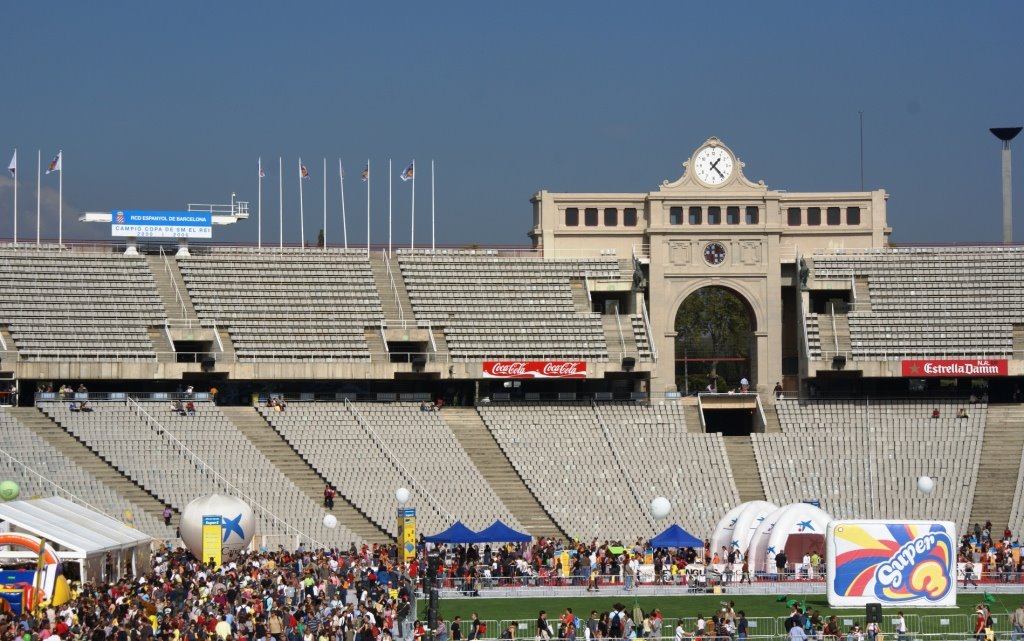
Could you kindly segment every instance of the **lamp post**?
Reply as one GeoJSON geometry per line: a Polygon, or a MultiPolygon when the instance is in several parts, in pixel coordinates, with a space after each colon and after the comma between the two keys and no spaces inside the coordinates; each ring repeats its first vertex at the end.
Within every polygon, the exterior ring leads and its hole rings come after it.
{"type": "Polygon", "coordinates": [[[991,133],[1002,141],[1002,182],[1003,244],[1009,244],[1013,243],[1012,224],[1012,195],[1011,172],[1011,153],[1009,143],[1022,131],[1022,127],[990,128],[991,133]]]}

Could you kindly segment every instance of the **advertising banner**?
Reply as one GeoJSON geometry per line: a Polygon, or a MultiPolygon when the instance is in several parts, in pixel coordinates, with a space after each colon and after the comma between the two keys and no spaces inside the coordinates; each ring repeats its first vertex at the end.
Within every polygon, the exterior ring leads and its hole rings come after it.
{"type": "Polygon", "coordinates": [[[879,520],[843,520],[829,522],[826,533],[827,563],[827,592],[829,605],[833,607],[856,607],[875,602],[894,607],[956,607],[956,536],[954,523],[947,522],[879,520]]]}
{"type": "Polygon", "coordinates": [[[404,563],[413,560],[416,556],[416,545],[417,541],[416,528],[416,512],[415,508],[399,508],[397,514],[399,535],[398,540],[400,544],[401,559],[404,563]]]}
{"type": "Polygon", "coordinates": [[[587,362],[571,361],[484,361],[483,366],[483,377],[488,378],[530,379],[587,378],[587,362]]]}
{"type": "Polygon", "coordinates": [[[202,557],[201,561],[205,564],[212,560],[216,567],[220,567],[222,562],[222,520],[220,515],[206,515],[202,517],[202,557]]]}
{"type": "Polygon", "coordinates": [[[902,376],[912,378],[935,377],[1008,376],[1008,360],[931,360],[903,360],[901,364],[902,376]]]}
{"type": "Polygon", "coordinates": [[[208,239],[212,238],[212,214],[207,212],[143,211],[129,210],[114,210],[112,214],[112,235],[116,237],[127,237],[150,238],[154,237],[173,238],[197,238],[208,239]]]}

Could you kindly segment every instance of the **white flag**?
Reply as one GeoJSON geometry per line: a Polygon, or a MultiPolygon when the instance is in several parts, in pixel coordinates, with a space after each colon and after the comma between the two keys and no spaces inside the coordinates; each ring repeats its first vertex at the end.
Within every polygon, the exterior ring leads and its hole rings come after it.
{"type": "Polygon", "coordinates": [[[49,174],[52,172],[58,172],[62,171],[62,150],[60,150],[56,156],[51,162],[48,168],[45,173],[49,174]]]}
{"type": "Polygon", "coordinates": [[[8,168],[10,173],[12,177],[16,177],[17,163],[17,150],[15,150],[13,154],[8,168]]]}

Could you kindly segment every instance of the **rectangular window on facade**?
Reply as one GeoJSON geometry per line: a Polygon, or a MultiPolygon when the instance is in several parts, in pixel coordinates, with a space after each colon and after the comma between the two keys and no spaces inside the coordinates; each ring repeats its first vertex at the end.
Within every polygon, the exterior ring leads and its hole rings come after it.
{"type": "Polygon", "coordinates": [[[623,212],[623,222],[624,226],[633,227],[637,226],[638,222],[637,209],[635,208],[625,208],[623,212]]]}
{"type": "Polygon", "coordinates": [[[738,225],[740,222],[740,208],[737,206],[731,206],[727,207],[726,218],[726,223],[729,225],[738,225]]]}
{"type": "Polygon", "coordinates": [[[572,207],[574,208],[567,208],[565,211],[565,225],[571,227],[579,225],[579,212],[578,208],[572,207]]]}
{"type": "Polygon", "coordinates": [[[678,206],[670,207],[669,225],[683,225],[683,208],[678,206]]]}
{"type": "Polygon", "coordinates": [[[801,209],[797,207],[792,207],[787,209],[787,221],[789,226],[799,226],[801,223],[801,209]]]}
{"type": "Polygon", "coordinates": [[[759,222],[759,211],[758,207],[754,206],[747,206],[746,209],[746,224],[751,225],[757,225],[759,222]]]}
{"type": "Polygon", "coordinates": [[[702,221],[702,211],[701,207],[697,206],[691,206],[689,209],[689,225],[700,225],[702,221]]]}
{"type": "Polygon", "coordinates": [[[721,224],[721,208],[717,206],[712,206],[708,208],[708,224],[713,225],[717,225],[721,224]]]}
{"type": "Polygon", "coordinates": [[[613,227],[617,226],[618,222],[618,210],[615,208],[604,208],[604,226],[609,227],[613,227]]]}
{"type": "Polygon", "coordinates": [[[829,207],[827,210],[827,225],[841,225],[841,209],[838,207],[829,207]]]}
{"type": "Polygon", "coordinates": [[[821,208],[817,207],[812,207],[807,209],[807,224],[811,226],[816,226],[821,225],[821,208]]]}
{"type": "Polygon", "coordinates": [[[861,212],[860,207],[847,207],[847,219],[846,221],[848,225],[860,225],[861,221],[861,212]]]}
{"type": "Polygon", "coordinates": [[[585,226],[594,227],[598,225],[598,212],[597,208],[586,208],[585,211],[584,222],[585,226]]]}

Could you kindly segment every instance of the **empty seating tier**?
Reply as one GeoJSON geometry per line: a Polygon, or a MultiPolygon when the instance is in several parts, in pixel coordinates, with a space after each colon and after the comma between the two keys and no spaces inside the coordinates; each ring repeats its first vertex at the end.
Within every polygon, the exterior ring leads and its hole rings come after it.
{"type": "Polygon", "coordinates": [[[580,312],[574,299],[572,282],[611,280],[621,278],[619,263],[616,259],[551,260],[456,252],[449,254],[400,254],[399,263],[416,319],[422,323],[443,327],[449,351],[457,360],[478,360],[490,358],[550,358],[606,360],[609,353],[599,313],[580,312]]]}
{"type": "Polygon", "coordinates": [[[158,539],[169,539],[175,536],[174,528],[163,524],[162,515],[150,513],[117,493],[104,484],[91,473],[72,460],[63,456],[44,440],[10,414],[4,409],[0,409],[0,432],[4,433],[0,450],[21,462],[39,476],[32,474],[0,452],[0,478],[15,480],[20,485],[20,499],[58,494],[54,485],[69,493],[68,499],[83,502],[115,519],[124,520],[140,530],[158,539]],[[40,480],[40,476],[53,484],[40,480]]]}
{"type": "Polygon", "coordinates": [[[8,246],[0,249],[0,276],[6,284],[4,296],[0,297],[0,324],[6,325],[21,358],[32,360],[57,360],[156,359],[156,354],[148,332],[152,326],[164,327],[167,316],[148,265],[143,257],[131,257],[120,254],[70,251],[43,251],[35,249],[18,249],[8,246]]]}
{"type": "Polygon", "coordinates": [[[260,411],[286,441],[360,511],[393,536],[397,535],[395,490],[405,486],[411,493],[410,506],[416,507],[418,529],[427,534],[438,532],[460,520],[470,528],[481,529],[499,518],[515,528],[522,527],[483,477],[450,429],[434,411],[423,411],[416,403],[390,403],[294,402],[282,411],[264,407],[260,411]]]}
{"type": "Polygon", "coordinates": [[[970,405],[933,401],[804,401],[780,399],[775,406],[783,432],[751,435],[767,499],[779,505],[811,499],[820,500],[822,509],[837,518],[922,518],[951,520],[964,529],[970,516],[988,409],[982,404],[970,405]],[[920,476],[930,476],[936,481],[934,493],[925,496],[916,487],[920,476]],[[968,411],[968,418],[955,418],[962,407],[968,411]],[[934,409],[939,409],[939,418],[931,418],[934,409]]]}
{"type": "Polygon", "coordinates": [[[650,536],[664,528],[652,521],[649,512],[650,501],[657,496],[669,497],[673,509],[666,522],[676,522],[693,532],[708,532],[729,507],[738,503],[738,495],[727,464],[722,437],[717,434],[687,434],[682,405],[671,403],[653,405],[561,403],[529,405],[481,405],[478,410],[507,457],[542,505],[570,536],[628,541],[650,536]]]}
{"type": "Polygon", "coordinates": [[[238,495],[252,505],[257,516],[259,534],[270,536],[272,541],[294,545],[296,530],[328,545],[347,546],[359,538],[341,525],[334,529],[323,527],[324,510],[285,476],[210,402],[196,402],[196,416],[182,416],[163,403],[156,402],[135,406],[121,402],[96,401],[91,412],[72,411],[62,402],[40,402],[41,409],[67,430],[141,486],[179,511],[195,498],[211,493],[238,495]],[[207,466],[202,466],[166,435],[174,438],[207,466]],[[214,470],[222,479],[210,474],[207,468],[214,470]]]}
{"type": "Polygon", "coordinates": [[[365,336],[366,327],[379,327],[382,321],[381,304],[366,251],[326,250],[224,250],[212,248],[208,252],[178,259],[178,265],[197,313],[201,319],[212,321],[228,330],[238,358],[242,360],[283,360],[304,359],[370,361],[370,355],[365,336]]]}
{"type": "MultiPolygon", "coordinates": [[[[820,253],[813,256],[813,273],[816,280],[867,278],[870,306],[857,301],[849,313],[851,355],[853,359],[894,360],[908,357],[987,358],[1010,358],[1013,351],[1013,324],[1024,324],[1024,247],[964,247],[960,248],[906,248],[865,250],[861,253],[820,253]]],[[[812,356],[821,357],[821,351],[812,346],[812,356]]]]}

